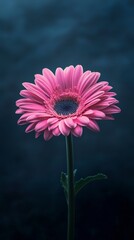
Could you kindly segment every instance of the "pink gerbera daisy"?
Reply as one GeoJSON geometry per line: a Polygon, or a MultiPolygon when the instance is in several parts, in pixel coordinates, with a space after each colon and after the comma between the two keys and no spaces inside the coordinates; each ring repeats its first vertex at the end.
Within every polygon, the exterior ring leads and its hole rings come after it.
{"type": "Polygon", "coordinates": [[[35,130],[36,134],[35,136],[38,137],[42,132],[44,135],[44,139],[49,140],[53,136],[58,136],[62,134],[67,137],[70,133],[77,137],[82,135],[83,129],[84,126],[94,131],[99,131],[99,127],[96,120],[100,120],[105,119],[112,120],[113,118],[112,114],[119,113],[121,109],[115,105],[119,101],[114,98],[116,94],[113,92],[108,92],[113,88],[105,81],[98,82],[101,73],[88,71],[83,72],[83,69],[81,65],[77,65],[76,67],[72,66],[67,67],[63,70],[61,67],[56,69],[55,75],[48,69],[44,67],[42,74],[36,74],[34,79],[35,84],[24,82],[23,85],[26,88],[19,93],[23,98],[16,101],[16,105],[20,108],[15,112],[18,114],[22,114],[18,121],[19,125],[27,124],[26,133],[30,132],[35,130]]]}

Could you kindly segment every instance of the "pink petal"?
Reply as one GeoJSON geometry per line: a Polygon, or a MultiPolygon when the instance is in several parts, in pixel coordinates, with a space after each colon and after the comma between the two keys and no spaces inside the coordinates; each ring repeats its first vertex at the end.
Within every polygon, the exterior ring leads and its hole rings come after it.
{"type": "Polygon", "coordinates": [[[39,88],[43,90],[46,96],[50,97],[50,95],[52,91],[52,90],[49,86],[47,82],[45,80],[35,79],[35,83],[39,88]]]}
{"type": "Polygon", "coordinates": [[[44,92],[37,86],[35,84],[24,82],[22,85],[29,91],[36,95],[40,98],[44,100],[45,100],[45,92],[44,92]]]}
{"type": "Polygon", "coordinates": [[[29,125],[25,130],[26,133],[28,133],[36,129],[35,128],[36,123],[33,123],[29,124],[29,125]]]}
{"type": "Polygon", "coordinates": [[[24,113],[20,118],[20,120],[25,119],[25,121],[27,117],[30,116],[30,113],[24,113]]]}
{"type": "Polygon", "coordinates": [[[90,116],[91,118],[98,119],[103,119],[105,117],[105,113],[101,111],[97,110],[93,110],[93,112],[90,116]]]}
{"type": "Polygon", "coordinates": [[[56,129],[59,124],[59,121],[57,119],[57,122],[53,123],[53,124],[48,126],[48,130],[51,131],[55,129],[55,127],[56,129]]]}
{"type": "Polygon", "coordinates": [[[91,73],[91,71],[87,70],[89,71],[85,71],[80,78],[79,81],[77,85],[78,89],[80,89],[82,85],[86,82],[86,80],[91,73]]]}
{"type": "Polygon", "coordinates": [[[31,114],[29,113],[24,113],[19,119],[17,122],[19,125],[23,125],[27,123],[26,118],[31,114]]]}
{"type": "Polygon", "coordinates": [[[41,98],[32,92],[30,92],[27,90],[21,90],[20,93],[21,96],[25,98],[28,98],[32,100],[37,101],[41,103],[42,102],[42,98],[41,98]]]}
{"type": "Polygon", "coordinates": [[[96,72],[89,72],[91,73],[87,75],[84,80],[81,84],[80,89],[80,93],[83,94],[89,90],[87,89],[89,89],[94,85],[95,85],[98,80],[100,76],[100,73],[96,72]]]}
{"type": "Polygon", "coordinates": [[[104,101],[99,100],[101,101],[94,106],[92,106],[92,109],[98,110],[102,110],[109,106],[109,103],[104,100],[104,101]]]}
{"type": "Polygon", "coordinates": [[[44,68],[43,71],[42,71],[44,76],[48,79],[51,84],[51,85],[54,89],[56,85],[55,77],[52,71],[51,72],[48,68],[44,68]]]}
{"type": "Polygon", "coordinates": [[[55,136],[59,136],[61,133],[58,126],[57,128],[56,126],[56,128],[52,130],[52,134],[55,136]]]}
{"type": "Polygon", "coordinates": [[[99,127],[96,121],[94,120],[89,119],[89,121],[88,128],[89,128],[94,131],[100,131],[99,127]]]}
{"type": "Polygon", "coordinates": [[[112,105],[114,106],[110,106],[105,109],[104,110],[105,114],[114,114],[122,112],[121,111],[121,110],[118,106],[112,105]]]}
{"type": "Polygon", "coordinates": [[[44,76],[40,74],[35,74],[34,77],[35,75],[35,80],[37,80],[41,82],[43,83],[41,84],[44,84],[47,88],[51,91],[52,86],[50,81],[44,76]],[[46,86],[46,85],[47,85],[48,86],[46,86]]]}
{"type": "Polygon", "coordinates": [[[116,99],[111,97],[106,100],[109,104],[109,105],[118,103],[120,102],[116,99]]]}
{"type": "Polygon", "coordinates": [[[86,97],[85,100],[85,104],[86,104],[93,101],[98,98],[100,98],[103,94],[104,96],[104,91],[98,91],[96,92],[89,97],[86,97]]]}
{"type": "Polygon", "coordinates": [[[62,68],[57,68],[55,73],[57,82],[62,89],[64,90],[65,89],[65,85],[64,72],[62,68]]]}
{"type": "Polygon", "coordinates": [[[114,120],[114,117],[111,115],[106,115],[104,119],[105,120],[114,120]]]}
{"type": "Polygon", "coordinates": [[[72,78],[74,70],[74,68],[71,64],[71,66],[65,68],[64,71],[65,80],[66,88],[72,88],[72,78]]]}
{"type": "Polygon", "coordinates": [[[71,128],[75,128],[77,124],[73,121],[73,119],[69,117],[70,118],[66,118],[64,121],[68,128],[69,126],[70,130],[71,128]]]}
{"type": "Polygon", "coordinates": [[[24,120],[20,120],[20,118],[17,122],[18,125],[25,125],[27,122],[24,120]]]}
{"type": "Polygon", "coordinates": [[[86,90],[84,94],[82,94],[82,97],[86,99],[87,98],[88,98],[96,92],[99,91],[104,91],[102,90],[103,86],[104,86],[108,84],[107,82],[101,82],[97,83],[90,88],[89,88],[87,92],[86,90]]]}
{"type": "Polygon", "coordinates": [[[59,129],[60,131],[64,136],[68,136],[70,132],[70,128],[68,128],[64,121],[65,120],[61,120],[59,123],[59,129]]]}
{"type": "Polygon", "coordinates": [[[108,96],[112,96],[110,97],[115,96],[118,95],[114,92],[109,92],[107,93],[106,91],[105,95],[108,96]]]}
{"type": "Polygon", "coordinates": [[[46,118],[47,118],[52,116],[45,113],[33,113],[33,112],[30,114],[31,115],[26,118],[27,121],[31,121],[44,120],[46,118]]]}
{"type": "Polygon", "coordinates": [[[84,106],[82,112],[84,112],[84,111],[89,109],[89,107],[91,107],[92,105],[92,108],[95,104],[99,104],[97,103],[101,100],[100,99],[97,99],[93,100],[84,106]]]}
{"type": "Polygon", "coordinates": [[[74,70],[72,81],[72,87],[73,87],[77,85],[80,78],[83,73],[83,67],[81,65],[77,65],[74,70]]]}
{"type": "Polygon", "coordinates": [[[44,112],[45,110],[44,106],[38,104],[32,103],[28,103],[26,104],[25,102],[23,106],[21,103],[21,109],[22,109],[26,111],[31,111],[32,112],[33,111],[44,112]]]}
{"type": "Polygon", "coordinates": [[[71,130],[71,132],[74,136],[79,137],[81,136],[83,132],[83,128],[81,126],[77,125],[74,129],[71,130]]]}
{"type": "Polygon", "coordinates": [[[27,98],[31,97],[31,93],[26,90],[21,90],[20,93],[21,96],[27,98]]]}
{"type": "Polygon", "coordinates": [[[57,122],[59,120],[57,118],[53,117],[52,117],[47,120],[48,126],[49,126],[57,122]]]}
{"type": "Polygon", "coordinates": [[[35,127],[35,131],[39,132],[44,131],[47,127],[48,125],[47,120],[43,120],[43,121],[38,122],[35,127]]]}
{"type": "Polygon", "coordinates": [[[36,132],[35,134],[35,138],[37,138],[42,134],[40,132],[36,132]]]}
{"type": "Polygon", "coordinates": [[[102,90],[106,92],[107,92],[113,88],[113,87],[107,85],[103,87],[102,90]]]}
{"type": "Polygon", "coordinates": [[[81,117],[77,117],[76,122],[79,124],[77,125],[84,126],[88,125],[89,121],[88,117],[84,116],[79,116],[81,117]]]}
{"type": "Polygon", "coordinates": [[[88,115],[87,116],[92,114],[93,112],[93,110],[86,110],[88,111],[84,112],[84,115],[88,115]]]}
{"type": "Polygon", "coordinates": [[[24,112],[24,110],[20,109],[18,109],[14,112],[17,114],[23,114],[24,112]]]}
{"type": "Polygon", "coordinates": [[[16,101],[16,105],[17,107],[21,107],[21,105],[27,104],[31,103],[29,104],[38,103],[36,101],[29,99],[20,99],[16,101]]]}
{"type": "Polygon", "coordinates": [[[52,132],[46,129],[44,132],[44,138],[46,141],[50,140],[53,136],[52,132]]]}

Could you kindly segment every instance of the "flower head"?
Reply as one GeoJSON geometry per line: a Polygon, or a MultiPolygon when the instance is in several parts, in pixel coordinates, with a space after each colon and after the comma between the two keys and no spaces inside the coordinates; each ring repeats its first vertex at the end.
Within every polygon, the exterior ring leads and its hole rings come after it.
{"type": "Polygon", "coordinates": [[[44,139],[49,140],[53,136],[58,136],[62,134],[67,137],[70,133],[77,137],[82,135],[83,129],[84,126],[94,131],[99,131],[99,127],[96,120],[100,120],[105,119],[110,120],[114,119],[112,115],[120,112],[120,108],[115,105],[118,101],[113,97],[117,94],[109,91],[113,88],[105,81],[98,82],[101,73],[88,71],[83,72],[83,69],[81,65],[77,65],[76,67],[72,66],[67,67],[63,70],[62,68],[56,68],[55,76],[48,68],[44,68],[41,75],[36,73],[35,77],[34,84],[26,82],[22,83],[25,89],[20,92],[20,96],[24,97],[16,101],[17,109],[16,113],[23,115],[19,118],[18,123],[19,125],[27,124],[26,133],[30,132],[35,130],[36,134],[35,137],[38,137],[42,132],[44,135],[44,139]]]}

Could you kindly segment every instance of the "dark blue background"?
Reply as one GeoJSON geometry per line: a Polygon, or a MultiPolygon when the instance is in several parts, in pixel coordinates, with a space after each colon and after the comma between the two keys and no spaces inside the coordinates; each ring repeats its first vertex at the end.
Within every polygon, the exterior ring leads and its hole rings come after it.
{"type": "Polygon", "coordinates": [[[75,166],[78,170],[76,178],[82,177],[102,172],[108,175],[108,180],[93,183],[81,191],[76,200],[76,240],[95,240],[125,240],[134,239],[133,229],[134,225],[134,145],[133,140],[134,96],[133,92],[134,84],[133,78],[134,30],[134,4],[132,0],[67,0],[0,0],[0,105],[1,109],[0,122],[0,217],[0,240],[45,240],[66,239],[67,209],[63,191],[60,185],[60,171],[66,171],[65,141],[63,136],[45,142],[42,137],[35,139],[33,133],[24,134],[25,127],[21,127],[16,124],[18,118],[15,114],[15,102],[19,97],[19,92],[22,88],[21,84],[25,81],[33,82],[35,73],[41,73],[42,68],[47,67],[54,71],[58,66],[65,67],[69,65],[83,64],[84,70],[101,71],[101,80],[106,80],[110,82],[117,94],[122,112],[117,116],[115,121],[106,121],[100,122],[101,132],[95,134],[85,128],[82,138],[74,138],[74,144],[75,166]]]}

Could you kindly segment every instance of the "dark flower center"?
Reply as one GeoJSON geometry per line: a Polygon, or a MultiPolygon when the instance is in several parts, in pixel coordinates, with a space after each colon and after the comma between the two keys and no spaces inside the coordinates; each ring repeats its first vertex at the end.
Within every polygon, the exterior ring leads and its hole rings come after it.
{"type": "Polygon", "coordinates": [[[65,100],[60,100],[55,103],[54,110],[60,115],[68,115],[76,112],[76,111],[78,107],[78,103],[76,101],[69,99],[63,99],[65,100]]]}

